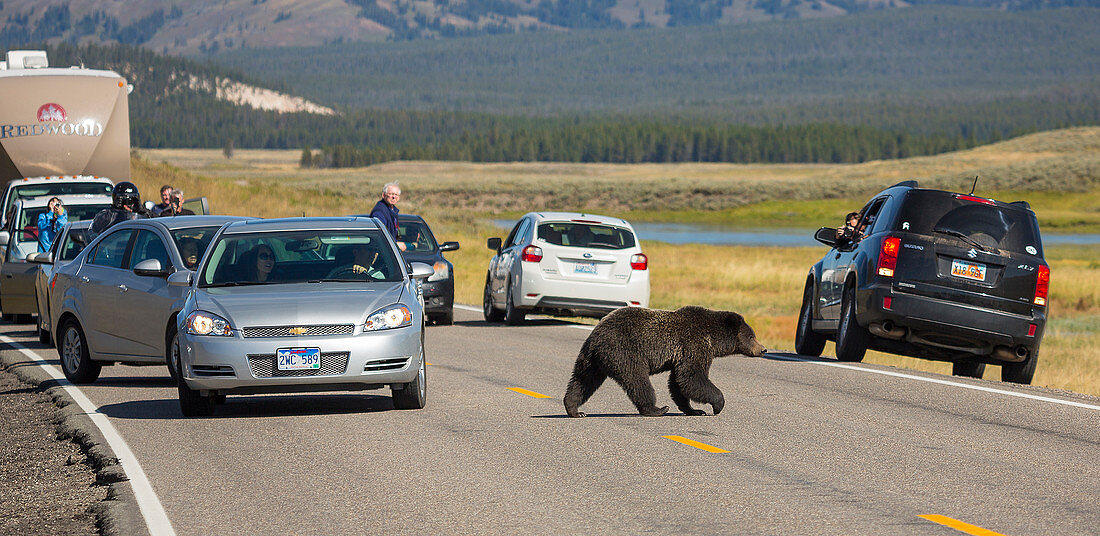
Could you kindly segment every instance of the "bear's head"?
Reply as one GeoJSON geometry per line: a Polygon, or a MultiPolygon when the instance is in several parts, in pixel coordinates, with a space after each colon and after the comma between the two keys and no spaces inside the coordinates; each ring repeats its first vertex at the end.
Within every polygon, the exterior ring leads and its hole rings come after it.
{"type": "Polygon", "coordinates": [[[742,316],[733,312],[726,312],[725,323],[729,333],[733,335],[733,349],[732,353],[755,357],[759,357],[766,353],[767,349],[757,341],[754,330],[747,323],[742,316]]]}

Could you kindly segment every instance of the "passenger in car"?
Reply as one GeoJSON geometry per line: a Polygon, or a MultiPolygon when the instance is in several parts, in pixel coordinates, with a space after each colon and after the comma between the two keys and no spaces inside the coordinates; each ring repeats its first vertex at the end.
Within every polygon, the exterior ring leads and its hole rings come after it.
{"type": "Polygon", "coordinates": [[[855,240],[858,240],[859,237],[856,231],[860,216],[859,212],[849,212],[845,218],[845,224],[837,228],[836,233],[836,240],[848,242],[855,240]]]}
{"type": "Polygon", "coordinates": [[[592,239],[592,234],[587,225],[574,224],[568,231],[566,238],[568,243],[564,245],[583,247],[588,245],[592,239]]]}
{"type": "Polygon", "coordinates": [[[198,264],[199,241],[191,238],[185,238],[180,241],[180,254],[185,266],[189,270],[195,270],[198,264]]]}
{"type": "Polygon", "coordinates": [[[261,244],[254,247],[243,255],[239,265],[242,267],[241,280],[246,281],[254,281],[263,282],[268,280],[275,266],[275,257],[272,249],[268,245],[261,244]]]}

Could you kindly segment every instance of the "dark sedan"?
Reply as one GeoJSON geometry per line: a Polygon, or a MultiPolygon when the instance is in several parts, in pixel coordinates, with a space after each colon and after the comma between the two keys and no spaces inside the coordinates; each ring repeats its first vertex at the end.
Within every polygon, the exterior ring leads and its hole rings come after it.
{"type": "Polygon", "coordinates": [[[403,252],[406,262],[420,262],[433,266],[434,274],[422,282],[422,290],[426,315],[434,323],[440,325],[449,325],[453,323],[454,283],[453,264],[444,257],[442,252],[459,250],[459,242],[451,241],[438,244],[428,224],[420,216],[403,214],[398,217],[399,234],[397,240],[405,243],[407,249],[403,252]]]}
{"type": "Polygon", "coordinates": [[[987,363],[1001,366],[1002,381],[1031,384],[1047,317],[1050,270],[1044,258],[1037,219],[1025,201],[1006,203],[973,195],[919,188],[916,181],[904,181],[875,195],[863,208],[853,234],[840,233],[834,228],[821,228],[814,237],[832,248],[808,273],[796,333],[796,350],[803,355],[820,356],[827,340],[836,340],[836,356],[841,361],[861,361],[867,349],[952,363],[955,376],[981,377],[987,363]]]}

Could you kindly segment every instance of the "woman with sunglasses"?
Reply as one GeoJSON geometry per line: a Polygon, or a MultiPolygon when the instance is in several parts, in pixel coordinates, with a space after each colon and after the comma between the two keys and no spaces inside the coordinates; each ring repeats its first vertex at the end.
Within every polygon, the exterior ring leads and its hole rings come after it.
{"type": "Polygon", "coordinates": [[[268,280],[275,264],[275,259],[273,251],[269,246],[261,244],[252,248],[246,255],[244,280],[251,281],[264,282],[268,280]]]}

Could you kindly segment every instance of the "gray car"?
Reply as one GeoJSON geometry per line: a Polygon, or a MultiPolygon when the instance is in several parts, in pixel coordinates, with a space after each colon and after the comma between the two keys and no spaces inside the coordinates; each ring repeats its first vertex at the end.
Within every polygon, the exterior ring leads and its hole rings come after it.
{"type": "Polygon", "coordinates": [[[435,273],[431,265],[404,262],[394,242],[375,219],[356,217],[336,218],[302,218],[235,222],[220,230],[197,272],[172,274],[167,282],[191,290],[178,319],[178,343],[174,345],[180,359],[178,387],[181,410],[185,416],[210,415],[227,394],[379,389],[389,386],[397,409],[420,409],[426,402],[426,368],[423,344],[424,307],[417,282],[435,273]]]}
{"type": "Polygon", "coordinates": [[[50,326],[54,326],[54,337],[65,376],[74,383],[89,383],[97,379],[103,365],[122,363],[137,365],[155,365],[169,363],[169,374],[176,376],[175,363],[166,360],[170,341],[175,340],[176,316],[184,304],[186,289],[168,285],[166,279],[172,274],[182,271],[187,272],[196,267],[205,249],[222,225],[249,218],[223,216],[183,216],[179,217],[130,220],[114,225],[99,235],[71,262],[55,267],[49,301],[50,326]]]}
{"type": "Polygon", "coordinates": [[[27,258],[28,262],[39,264],[34,283],[37,311],[37,333],[42,344],[53,346],[50,323],[49,304],[50,285],[55,267],[68,263],[75,259],[87,244],[87,231],[91,223],[89,219],[66,224],[62,230],[55,239],[49,252],[30,253],[27,258]]]}

